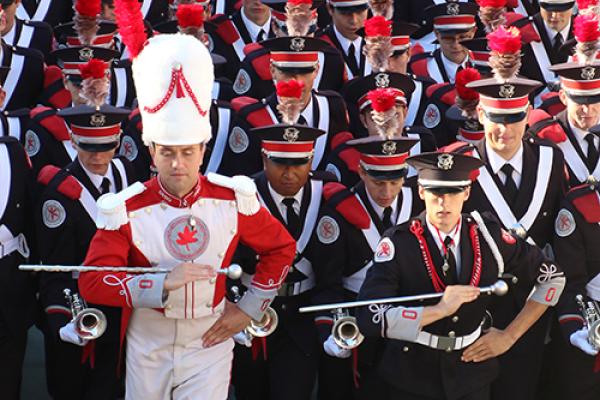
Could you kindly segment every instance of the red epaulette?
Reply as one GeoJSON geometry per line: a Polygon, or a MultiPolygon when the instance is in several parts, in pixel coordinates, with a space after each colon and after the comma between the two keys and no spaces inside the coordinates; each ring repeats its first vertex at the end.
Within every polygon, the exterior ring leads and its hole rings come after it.
{"type": "Polygon", "coordinates": [[[367,229],[370,225],[370,217],[359,201],[352,192],[340,183],[332,182],[324,185],[323,190],[323,194],[329,205],[335,208],[337,212],[341,214],[350,224],[360,229],[367,229]]]}
{"type": "MultiPolygon", "coordinates": [[[[352,172],[357,173],[360,159],[360,152],[353,147],[347,146],[346,148],[340,149],[337,155],[339,159],[343,161],[346,165],[347,169],[352,172]]],[[[354,139],[353,135],[347,131],[341,131],[334,136],[331,140],[331,149],[332,151],[339,147],[350,140],[354,139]]]]}
{"type": "Polygon", "coordinates": [[[321,35],[317,38],[325,42],[334,47],[335,47],[335,45],[329,36],[325,34],[321,35]]]}
{"type": "Polygon", "coordinates": [[[521,34],[521,39],[523,43],[528,44],[532,42],[540,42],[541,39],[533,24],[533,18],[517,13],[513,12],[508,12],[504,14],[506,21],[506,26],[510,27],[513,26],[518,28],[521,34]]]}
{"type": "Polygon", "coordinates": [[[264,48],[258,43],[253,43],[255,42],[245,45],[243,51],[246,56],[252,52],[264,48]]]}
{"type": "Polygon", "coordinates": [[[226,16],[222,14],[216,14],[210,21],[216,25],[216,29],[215,31],[219,36],[225,43],[230,45],[237,41],[240,37],[232,21],[226,16]]]}
{"type": "MultiPolygon", "coordinates": [[[[256,56],[251,59],[251,64],[254,70],[260,79],[264,81],[268,81],[272,80],[272,77],[270,69],[270,54],[267,50],[265,52],[256,56]]],[[[261,47],[256,49],[259,51],[263,48],[261,47]]]]}
{"type": "Polygon", "coordinates": [[[429,76],[428,68],[427,67],[428,59],[431,53],[427,53],[423,52],[424,53],[417,54],[411,57],[410,64],[410,68],[413,73],[418,76],[422,76],[427,77],[429,76]]]}
{"type": "Polygon", "coordinates": [[[230,104],[236,113],[240,111],[243,108],[249,105],[254,104],[258,102],[258,100],[254,98],[245,96],[244,96],[233,98],[230,104]]]}
{"type": "Polygon", "coordinates": [[[560,143],[566,141],[567,137],[562,126],[550,115],[544,111],[539,109],[535,109],[530,112],[528,123],[530,127],[530,131],[536,136],[543,139],[547,139],[555,143],[560,143]]]}
{"type": "Polygon", "coordinates": [[[565,110],[566,106],[561,102],[558,92],[547,92],[541,96],[542,104],[537,108],[545,111],[552,116],[554,116],[565,110]]]}
{"type": "Polygon", "coordinates": [[[64,119],[56,115],[57,111],[49,107],[39,106],[30,111],[30,118],[44,128],[59,141],[69,140],[70,138],[69,132],[64,120],[64,119]]]}
{"type": "MultiPolygon", "coordinates": [[[[443,152],[457,153],[469,156],[473,156],[473,153],[475,149],[474,145],[470,143],[460,141],[456,141],[439,149],[438,151],[443,152]]],[[[478,179],[480,173],[478,169],[474,169],[469,175],[469,179],[474,182],[478,179]]]]}
{"type": "Polygon", "coordinates": [[[443,83],[437,83],[429,86],[426,90],[426,94],[428,98],[436,99],[450,106],[454,105],[456,100],[456,93],[454,85],[445,82],[443,83]]]}
{"type": "Polygon", "coordinates": [[[135,124],[136,129],[141,133],[143,131],[143,127],[142,120],[140,112],[139,107],[137,107],[129,114],[128,119],[131,123],[135,124]]]}
{"type": "Polygon", "coordinates": [[[330,148],[331,150],[335,150],[336,148],[350,140],[354,139],[353,135],[350,132],[346,131],[341,131],[337,133],[331,138],[330,148]]]}
{"type": "MultiPolygon", "coordinates": [[[[56,190],[71,200],[78,200],[82,192],[81,184],[72,176],[66,173],[63,178],[56,187],[56,190]]],[[[40,171],[37,178],[37,181],[42,184],[47,186],[61,171],[61,169],[52,165],[45,165],[40,171]]]]}
{"type": "Polygon", "coordinates": [[[567,198],[574,206],[588,223],[600,223],[600,198],[597,192],[596,185],[584,184],[583,185],[579,185],[570,189],[566,196],[567,198]]]}
{"type": "Polygon", "coordinates": [[[44,73],[44,84],[43,82],[44,91],[42,95],[45,99],[47,104],[48,104],[55,108],[60,109],[68,107],[72,101],[71,93],[64,87],[62,70],[58,67],[53,65],[45,68],[44,73]]]}

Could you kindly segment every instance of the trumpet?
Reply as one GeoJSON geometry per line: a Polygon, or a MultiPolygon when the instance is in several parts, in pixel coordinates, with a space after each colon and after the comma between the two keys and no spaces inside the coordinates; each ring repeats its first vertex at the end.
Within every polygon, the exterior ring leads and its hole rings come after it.
{"type": "Polygon", "coordinates": [[[359,346],[363,342],[364,338],[360,331],[355,317],[349,315],[348,309],[338,308],[333,311],[334,315],[334,323],[332,329],[332,336],[335,343],[341,348],[347,350],[353,349],[359,346]]]}
{"type": "MultiPolygon", "coordinates": [[[[254,337],[266,337],[274,332],[278,325],[278,316],[276,312],[272,307],[268,307],[260,321],[251,320],[250,323],[242,332],[249,341],[254,337]]],[[[241,298],[238,287],[234,286],[230,289],[234,297],[234,302],[237,303],[241,298]]]]}
{"type": "Polygon", "coordinates": [[[88,308],[84,300],[76,293],[72,293],[69,288],[62,290],[70,306],[73,318],[71,322],[73,322],[75,326],[75,332],[81,339],[88,340],[98,339],[105,331],[107,326],[107,320],[105,315],[101,310],[94,308],[88,308]]]}
{"type": "Polygon", "coordinates": [[[578,294],[576,297],[576,300],[580,308],[582,314],[585,320],[586,325],[588,329],[588,343],[596,349],[600,349],[600,307],[596,301],[591,301],[585,302],[582,295],[578,294]]]}
{"type": "MultiPolygon", "coordinates": [[[[383,304],[407,302],[427,300],[442,297],[444,293],[436,293],[410,296],[396,297],[357,301],[351,302],[336,303],[304,307],[300,308],[299,312],[304,313],[322,311],[365,306],[368,306],[372,304],[383,304]]],[[[507,283],[502,280],[498,280],[492,285],[478,288],[481,294],[495,295],[502,296],[508,292],[509,288],[507,283]]]]}

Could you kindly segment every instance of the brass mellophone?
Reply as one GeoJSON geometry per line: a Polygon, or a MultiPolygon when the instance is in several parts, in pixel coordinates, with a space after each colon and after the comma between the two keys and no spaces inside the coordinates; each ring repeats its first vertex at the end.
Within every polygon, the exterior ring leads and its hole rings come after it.
{"type": "MultiPolygon", "coordinates": [[[[275,310],[271,307],[267,307],[262,319],[259,321],[251,320],[249,325],[241,332],[248,340],[252,340],[253,337],[265,337],[274,332],[278,325],[278,316],[275,310]]],[[[239,288],[234,285],[231,289],[234,299],[235,304],[239,301],[241,297],[239,293],[239,288]]]]}
{"type": "Polygon", "coordinates": [[[592,301],[584,302],[582,294],[577,294],[576,299],[586,323],[588,330],[588,341],[595,349],[600,350],[600,307],[596,301],[592,301]]]}
{"type": "Polygon", "coordinates": [[[76,293],[71,293],[71,289],[64,289],[63,292],[70,306],[72,315],[72,321],[75,326],[75,332],[81,339],[88,340],[98,339],[105,331],[107,326],[107,320],[105,315],[101,310],[94,308],[88,308],[84,300],[76,293]]]}

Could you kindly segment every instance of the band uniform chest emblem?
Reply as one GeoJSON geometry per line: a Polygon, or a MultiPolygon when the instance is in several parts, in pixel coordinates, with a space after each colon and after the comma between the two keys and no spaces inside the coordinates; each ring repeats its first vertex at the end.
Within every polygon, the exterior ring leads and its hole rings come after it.
{"type": "Polygon", "coordinates": [[[320,220],[317,229],[317,235],[319,240],[324,244],[330,244],[335,242],[338,238],[340,233],[340,229],[338,223],[332,218],[328,216],[323,216],[320,220]]]}
{"type": "Polygon", "coordinates": [[[390,238],[387,237],[382,239],[379,243],[375,252],[374,259],[375,262],[385,262],[390,261],[394,258],[395,252],[395,248],[390,238]]]}
{"type": "Polygon", "coordinates": [[[200,219],[196,217],[182,216],[170,222],[164,232],[164,240],[165,246],[170,255],[178,260],[185,261],[193,261],[205,252],[208,246],[210,239],[210,234],[207,225],[200,219]]]}

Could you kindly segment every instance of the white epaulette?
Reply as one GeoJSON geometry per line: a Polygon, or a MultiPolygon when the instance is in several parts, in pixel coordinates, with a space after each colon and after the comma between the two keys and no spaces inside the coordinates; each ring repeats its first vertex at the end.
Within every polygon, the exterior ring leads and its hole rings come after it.
{"type": "Polygon", "coordinates": [[[238,210],[241,214],[249,216],[257,213],[261,208],[257,195],[257,189],[253,180],[248,177],[239,175],[233,177],[229,177],[210,172],[207,176],[208,181],[216,185],[232,189],[235,193],[236,201],[238,210]]]}
{"type": "Polygon", "coordinates": [[[128,216],[125,204],[127,200],[141,193],[146,190],[144,184],[138,181],[125,189],[117,193],[108,193],[101,196],[97,201],[97,206],[98,212],[96,220],[96,225],[98,229],[111,230],[117,230],[123,225],[128,224],[128,216]]]}

